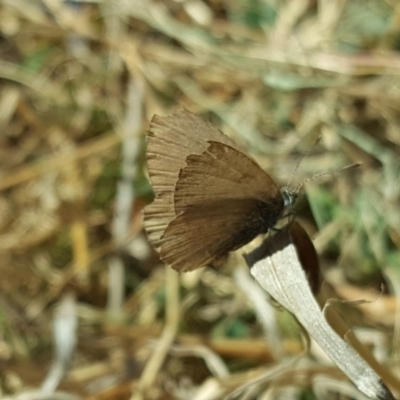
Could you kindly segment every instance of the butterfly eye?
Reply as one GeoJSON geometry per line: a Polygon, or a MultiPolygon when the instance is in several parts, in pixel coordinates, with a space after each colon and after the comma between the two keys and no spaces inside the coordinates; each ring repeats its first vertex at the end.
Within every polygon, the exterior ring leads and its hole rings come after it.
{"type": "Polygon", "coordinates": [[[296,190],[292,190],[286,186],[281,188],[281,192],[284,202],[284,208],[292,206],[295,202],[298,196],[298,192],[296,190]]]}

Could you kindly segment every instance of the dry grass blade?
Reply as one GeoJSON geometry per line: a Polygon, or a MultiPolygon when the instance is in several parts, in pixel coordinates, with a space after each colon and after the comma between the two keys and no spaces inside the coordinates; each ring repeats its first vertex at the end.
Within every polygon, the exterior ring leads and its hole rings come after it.
{"type": "Polygon", "coordinates": [[[246,256],[247,261],[251,263],[251,273],[260,285],[272,296],[295,316],[310,335],[321,347],[334,362],[353,382],[359,390],[371,398],[384,400],[395,399],[379,376],[354,349],[336,334],[324,317],[312,292],[298,254],[302,252],[301,248],[297,249],[291,236],[293,231],[287,226],[274,237],[267,240],[263,246],[265,256],[261,259],[252,259],[251,255],[246,256]]]}

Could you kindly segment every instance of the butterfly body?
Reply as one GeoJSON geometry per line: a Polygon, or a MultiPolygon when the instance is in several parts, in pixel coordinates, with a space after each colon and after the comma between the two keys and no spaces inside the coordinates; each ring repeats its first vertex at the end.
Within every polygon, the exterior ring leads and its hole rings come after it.
{"type": "Polygon", "coordinates": [[[260,168],[256,162],[242,152],[234,142],[220,131],[196,115],[185,110],[164,118],[155,116],[152,121],[148,138],[147,153],[148,168],[155,194],[155,201],[145,209],[145,227],[150,240],[159,252],[162,260],[179,271],[189,271],[215,262],[223,258],[231,251],[236,250],[249,242],[259,234],[268,232],[282,216],[286,206],[293,204],[296,196],[288,190],[282,191],[269,175],[260,168]]]}

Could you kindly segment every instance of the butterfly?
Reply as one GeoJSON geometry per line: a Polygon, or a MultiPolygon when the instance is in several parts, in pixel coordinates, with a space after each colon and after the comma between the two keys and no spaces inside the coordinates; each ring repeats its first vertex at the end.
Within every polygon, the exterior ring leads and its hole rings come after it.
{"type": "Polygon", "coordinates": [[[232,251],[239,249],[260,234],[268,232],[284,214],[284,210],[295,202],[299,189],[291,190],[286,187],[280,188],[270,176],[251,158],[244,153],[234,141],[204,119],[187,110],[183,110],[165,117],[155,115],[152,119],[147,137],[146,157],[149,176],[155,195],[154,201],[145,208],[144,224],[149,240],[160,254],[160,258],[168,265],[179,271],[189,271],[221,261],[232,251]]]}

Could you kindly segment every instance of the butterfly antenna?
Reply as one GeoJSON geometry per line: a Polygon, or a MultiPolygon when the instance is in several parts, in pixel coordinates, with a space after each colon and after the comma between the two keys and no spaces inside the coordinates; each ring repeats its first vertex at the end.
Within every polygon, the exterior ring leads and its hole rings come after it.
{"type": "Polygon", "coordinates": [[[315,179],[338,172],[354,168],[358,167],[362,164],[358,162],[356,163],[350,164],[343,167],[337,169],[319,173],[307,179],[301,183],[301,185],[302,187],[304,183],[311,181],[315,179]]]}
{"type": "MultiPolygon", "coordinates": [[[[299,167],[302,162],[307,156],[310,152],[313,147],[320,141],[322,136],[320,135],[318,135],[318,136],[312,144],[307,150],[301,157],[298,162],[289,179],[287,185],[287,187],[290,187],[291,182],[292,182],[295,175],[299,167]]],[[[295,192],[298,193],[303,185],[304,182],[296,186],[295,192]]]]}

